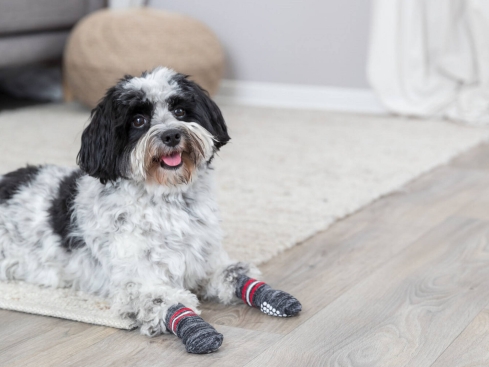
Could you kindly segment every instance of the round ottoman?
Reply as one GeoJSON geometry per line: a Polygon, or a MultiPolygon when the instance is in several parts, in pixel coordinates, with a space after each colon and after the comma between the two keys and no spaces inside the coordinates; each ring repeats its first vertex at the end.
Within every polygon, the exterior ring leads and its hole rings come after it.
{"type": "Polygon", "coordinates": [[[165,66],[187,75],[205,89],[212,95],[217,91],[224,68],[224,55],[219,42],[209,28],[193,18],[174,13],[151,9],[142,9],[114,10],[106,9],[93,13],[80,21],[72,32],[66,46],[64,56],[64,82],[71,95],[89,107],[93,108],[109,88],[125,75],[139,76],[143,71],[152,69],[157,66],[165,66]]]}

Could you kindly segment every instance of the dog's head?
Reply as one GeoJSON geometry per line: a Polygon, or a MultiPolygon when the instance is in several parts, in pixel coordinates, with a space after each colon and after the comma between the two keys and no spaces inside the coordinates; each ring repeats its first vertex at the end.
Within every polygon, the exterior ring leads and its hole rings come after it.
{"type": "Polygon", "coordinates": [[[127,76],[108,91],[97,107],[92,110],[91,121],[82,134],[82,143],[78,158],[78,163],[82,170],[104,183],[122,178],[170,186],[186,185],[192,180],[197,170],[205,168],[218,150],[230,140],[224,120],[219,109],[204,90],[185,76],[166,68],[157,68],[152,71],[143,73],[140,77],[127,76]]]}

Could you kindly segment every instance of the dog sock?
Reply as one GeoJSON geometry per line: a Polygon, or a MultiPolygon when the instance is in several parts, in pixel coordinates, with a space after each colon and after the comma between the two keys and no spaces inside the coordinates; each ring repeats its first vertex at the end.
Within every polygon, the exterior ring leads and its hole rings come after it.
{"type": "Polygon", "coordinates": [[[272,316],[285,317],[295,316],[301,311],[302,307],[299,301],[288,293],[278,290],[273,289],[267,284],[248,277],[245,275],[240,275],[237,280],[236,291],[236,296],[242,299],[247,305],[259,308],[262,312],[272,316]]]}
{"type": "Polygon", "coordinates": [[[185,346],[187,352],[197,354],[204,354],[214,352],[221,346],[223,339],[223,335],[219,333],[209,324],[196,314],[190,309],[179,303],[170,307],[168,310],[166,318],[166,326],[167,330],[173,333],[180,338],[185,346]]]}

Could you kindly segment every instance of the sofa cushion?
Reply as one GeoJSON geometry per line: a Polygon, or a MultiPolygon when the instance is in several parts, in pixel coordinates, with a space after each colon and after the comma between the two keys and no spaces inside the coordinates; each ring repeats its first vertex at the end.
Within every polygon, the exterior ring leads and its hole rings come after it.
{"type": "Polygon", "coordinates": [[[102,8],[105,4],[105,0],[9,0],[0,0],[0,35],[37,31],[63,29],[69,28],[75,24],[80,18],[92,11],[102,8]]]}

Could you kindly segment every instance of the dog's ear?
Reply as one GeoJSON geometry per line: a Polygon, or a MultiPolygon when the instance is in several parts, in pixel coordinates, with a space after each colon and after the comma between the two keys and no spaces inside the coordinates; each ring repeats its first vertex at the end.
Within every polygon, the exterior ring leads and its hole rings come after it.
{"type": "Polygon", "coordinates": [[[91,120],[89,124],[83,132],[81,140],[81,147],[77,157],[77,162],[81,169],[91,176],[99,179],[104,185],[108,181],[113,181],[124,175],[122,174],[119,160],[120,148],[118,143],[120,142],[119,121],[115,95],[116,91],[115,88],[111,88],[97,106],[91,112],[91,120]]]}
{"type": "Polygon", "coordinates": [[[207,115],[209,116],[209,121],[213,131],[210,131],[213,135],[216,140],[214,144],[217,150],[219,149],[227,143],[231,139],[228,133],[226,124],[219,108],[215,102],[211,99],[207,92],[202,90],[203,94],[202,98],[204,107],[207,111],[207,115]]]}
{"type": "Polygon", "coordinates": [[[192,117],[197,117],[197,122],[209,131],[213,135],[215,140],[214,145],[217,150],[226,144],[231,139],[228,133],[225,121],[219,108],[209,95],[207,91],[194,82],[189,80],[187,75],[177,74],[175,79],[179,84],[181,89],[193,99],[195,116],[191,116],[188,118],[192,121],[192,117]]]}

